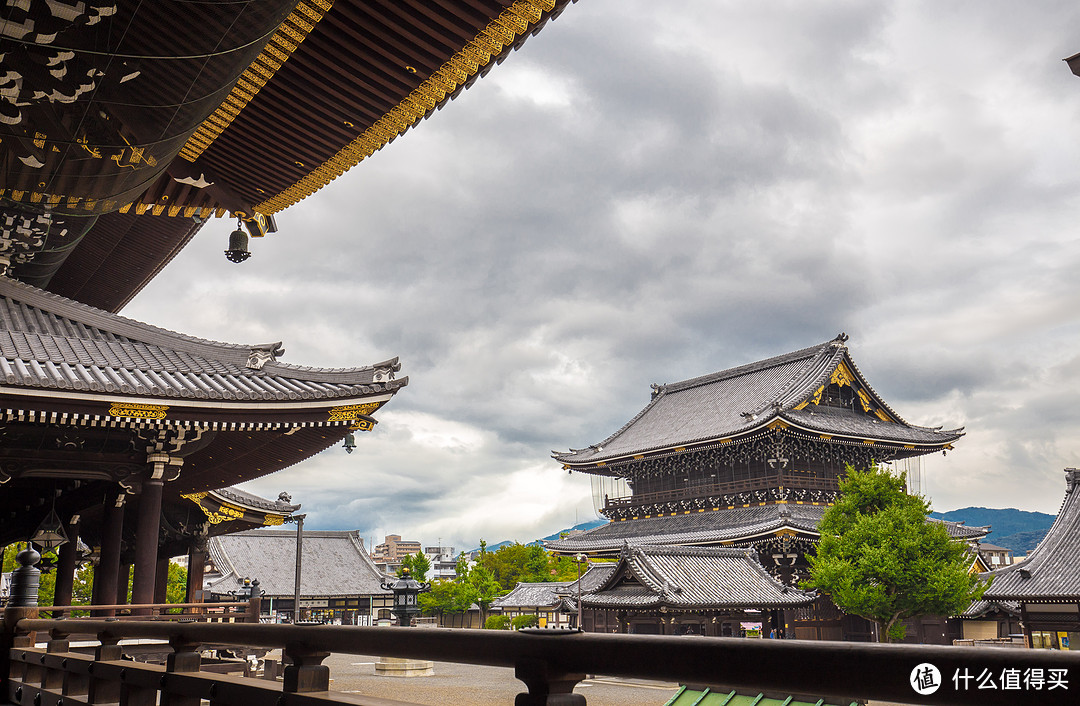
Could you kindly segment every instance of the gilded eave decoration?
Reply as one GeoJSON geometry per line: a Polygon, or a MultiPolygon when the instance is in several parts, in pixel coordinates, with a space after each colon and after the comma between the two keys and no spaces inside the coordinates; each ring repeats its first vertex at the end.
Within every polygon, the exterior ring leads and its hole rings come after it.
{"type": "Polygon", "coordinates": [[[189,500],[197,505],[202,510],[210,524],[216,524],[236,520],[241,520],[252,524],[266,526],[278,526],[283,524],[287,515],[279,513],[249,510],[228,502],[217,503],[214,499],[207,500],[210,496],[209,492],[198,492],[181,495],[181,497],[189,500]]]}
{"type": "Polygon", "coordinates": [[[272,37],[263,51],[241,76],[230,94],[218,109],[206,119],[189,139],[181,151],[180,156],[190,162],[194,162],[230,124],[289,58],[333,5],[333,0],[300,0],[293,11],[272,37]]]}
{"type": "Polygon", "coordinates": [[[864,412],[875,415],[879,420],[887,422],[898,422],[878,405],[860,383],[858,378],[845,362],[841,361],[831,374],[828,382],[818,388],[810,398],[797,405],[792,409],[800,410],[812,404],[816,406],[820,404],[822,396],[828,386],[834,384],[840,387],[850,387],[857,397],[864,412]]]}
{"type": "Polygon", "coordinates": [[[443,100],[466,82],[520,36],[527,34],[542,17],[544,12],[554,9],[557,0],[518,0],[500,14],[417,88],[343,149],[292,186],[256,205],[255,210],[261,213],[274,214],[297,203],[325,186],[368,157],[421,120],[443,100]]]}

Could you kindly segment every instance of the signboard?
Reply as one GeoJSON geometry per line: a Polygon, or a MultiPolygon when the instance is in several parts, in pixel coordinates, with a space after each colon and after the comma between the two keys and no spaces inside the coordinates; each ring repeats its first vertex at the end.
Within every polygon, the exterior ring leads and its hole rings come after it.
{"type": "Polygon", "coordinates": [[[328,599],[300,599],[300,608],[324,608],[328,607],[328,599]]]}

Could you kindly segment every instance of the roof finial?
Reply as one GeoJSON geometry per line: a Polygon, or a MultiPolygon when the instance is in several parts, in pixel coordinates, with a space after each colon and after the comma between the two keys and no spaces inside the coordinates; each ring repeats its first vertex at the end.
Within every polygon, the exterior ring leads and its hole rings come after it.
{"type": "Polygon", "coordinates": [[[260,371],[267,362],[277,362],[277,356],[283,355],[285,351],[281,348],[282,342],[277,342],[251,346],[246,363],[247,368],[260,371]]]}
{"type": "Polygon", "coordinates": [[[850,337],[844,332],[840,332],[833,341],[839,344],[844,344],[850,337]]]}
{"type": "Polygon", "coordinates": [[[1080,470],[1073,468],[1066,468],[1065,471],[1067,486],[1066,494],[1071,494],[1071,493],[1077,485],[1080,480],[1080,470]]]}

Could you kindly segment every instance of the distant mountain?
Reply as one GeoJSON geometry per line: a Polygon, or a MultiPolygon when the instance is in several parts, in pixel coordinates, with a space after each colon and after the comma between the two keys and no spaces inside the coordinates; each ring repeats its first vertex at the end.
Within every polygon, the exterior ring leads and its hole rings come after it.
{"type": "Polygon", "coordinates": [[[576,530],[586,531],[603,525],[608,524],[608,520],[602,519],[596,519],[578,524],[571,528],[565,529],[542,538],[543,539],[536,541],[551,541],[557,539],[564,533],[576,530]]]}
{"type": "MultiPolygon", "coordinates": [[[[549,541],[557,539],[564,533],[575,530],[585,531],[605,524],[609,521],[602,519],[597,519],[577,524],[570,528],[564,529],[542,538],[528,543],[528,545],[537,544],[544,541],[549,541]]],[[[488,551],[496,551],[500,548],[514,543],[510,540],[505,540],[494,545],[490,544],[486,547],[488,551]]],[[[468,553],[479,551],[479,547],[467,552],[468,553]]]]}
{"type": "Polygon", "coordinates": [[[1031,531],[1019,532],[996,539],[991,543],[1011,549],[1014,556],[1021,556],[1030,553],[1038,544],[1046,534],[1047,530],[1031,531]]]}
{"type": "Polygon", "coordinates": [[[1011,508],[997,509],[978,507],[968,507],[942,513],[934,512],[931,516],[940,519],[956,522],[963,522],[968,526],[991,526],[992,532],[986,536],[986,542],[1010,549],[1014,554],[1023,555],[1031,551],[1045,535],[1055,519],[1054,515],[1038,512],[1024,511],[1011,508]]]}

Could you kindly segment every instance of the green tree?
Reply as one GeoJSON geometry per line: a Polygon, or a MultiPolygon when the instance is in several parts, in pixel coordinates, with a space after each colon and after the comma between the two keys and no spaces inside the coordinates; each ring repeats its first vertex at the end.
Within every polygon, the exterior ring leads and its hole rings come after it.
{"type": "Polygon", "coordinates": [[[981,596],[986,586],[979,578],[969,572],[972,559],[968,545],[951,539],[942,523],[928,521],[929,505],[923,497],[907,494],[903,478],[877,466],[860,472],[848,466],[848,477],[840,483],[841,494],[835,505],[827,509],[819,525],[821,538],[815,555],[809,556],[811,578],[803,583],[803,588],[817,588],[829,595],[837,606],[849,613],[861,616],[876,623],[879,629],[879,642],[902,640],[906,631],[901,621],[923,615],[956,615],[981,596]]]}
{"type": "Polygon", "coordinates": [[[404,569],[408,568],[411,575],[414,580],[421,582],[425,581],[427,573],[431,567],[430,561],[423,553],[418,551],[415,555],[406,555],[402,560],[401,565],[397,573],[400,578],[404,573],[404,569]]]}
{"type": "MultiPolygon", "coordinates": [[[[466,582],[471,593],[470,600],[479,607],[481,624],[485,623],[487,613],[495,599],[503,593],[499,585],[488,570],[483,566],[478,564],[467,571],[466,582]]],[[[459,568],[461,563],[459,560],[459,568]]]]}
{"type": "Polygon", "coordinates": [[[418,604],[424,614],[440,616],[449,613],[462,613],[468,610],[472,604],[471,593],[466,585],[455,581],[435,579],[432,583],[430,591],[421,593],[418,599],[418,604]]]}
{"type": "Polygon", "coordinates": [[[503,591],[510,591],[520,582],[546,582],[576,579],[576,569],[569,558],[555,557],[538,545],[524,545],[517,543],[502,546],[495,552],[486,552],[486,544],[482,543],[481,554],[478,563],[489,571],[493,579],[503,591]]]}
{"type": "Polygon", "coordinates": [[[17,566],[15,556],[25,547],[25,543],[13,543],[5,547],[3,551],[2,568],[2,573],[8,573],[14,570],[17,566]]]}

